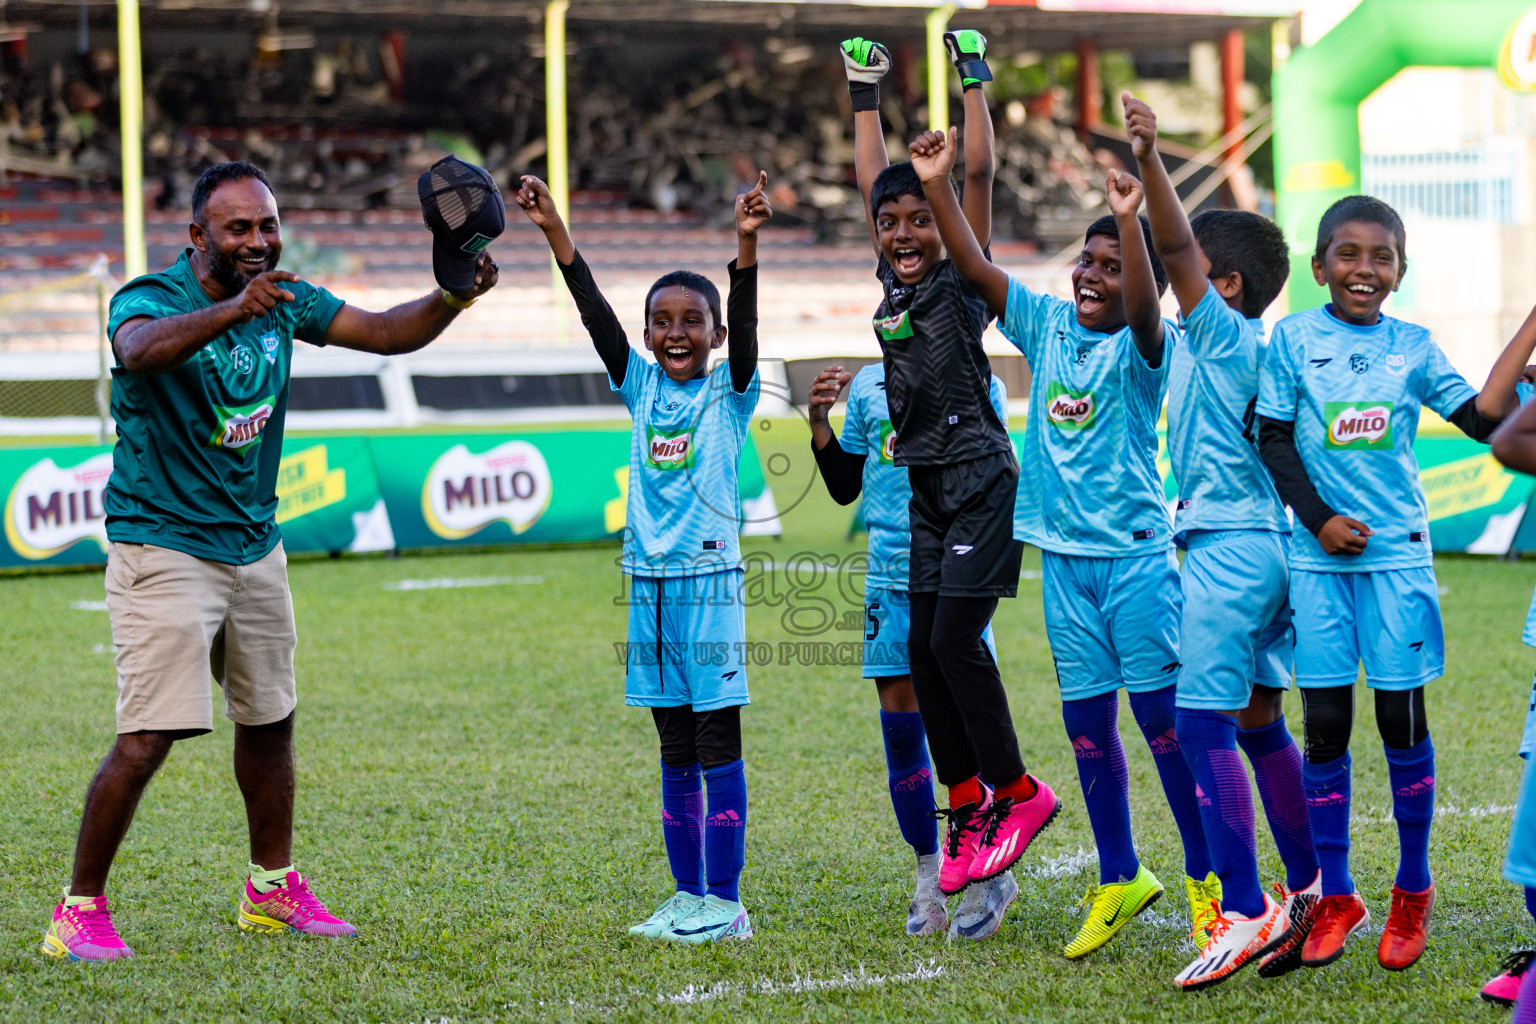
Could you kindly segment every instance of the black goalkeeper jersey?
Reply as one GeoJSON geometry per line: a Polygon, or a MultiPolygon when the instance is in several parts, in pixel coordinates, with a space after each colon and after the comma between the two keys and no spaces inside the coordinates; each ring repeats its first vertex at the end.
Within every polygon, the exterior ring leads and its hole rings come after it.
{"type": "Polygon", "coordinates": [[[916,285],[903,285],[882,253],[876,271],[885,292],[873,325],[883,353],[888,403],[895,435],[894,460],[899,467],[949,464],[1013,450],[1005,424],[998,416],[990,401],[991,369],[982,346],[982,335],[991,318],[983,299],[971,289],[949,259],[942,260],[916,285]]]}

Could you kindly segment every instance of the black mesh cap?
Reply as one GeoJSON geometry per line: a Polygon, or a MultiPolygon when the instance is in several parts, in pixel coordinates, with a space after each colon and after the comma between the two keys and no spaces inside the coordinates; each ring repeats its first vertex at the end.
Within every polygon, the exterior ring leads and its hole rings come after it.
{"type": "Polygon", "coordinates": [[[495,182],[487,171],[450,155],[437,162],[418,177],[418,192],[425,222],[433,235],[433,268],[437,283],[450,292],[460,294],[474,291],[475,259],[505,230],[505,205],[495,182]]]}

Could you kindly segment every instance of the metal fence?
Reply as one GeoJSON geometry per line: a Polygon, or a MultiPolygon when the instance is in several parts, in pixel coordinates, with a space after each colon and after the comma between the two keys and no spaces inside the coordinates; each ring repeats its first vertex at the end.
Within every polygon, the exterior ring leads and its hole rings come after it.
{"type": "Polygon", "coordinates": [[[1386,202],[1401,213],[1443,220],[1487,222],[1514,225],[1528,220],[1524,190],[1525,150],[1521,139],[1497,139],[1455,151],[1405,154],[1362,154],[1362,191],[1386,202]]]}

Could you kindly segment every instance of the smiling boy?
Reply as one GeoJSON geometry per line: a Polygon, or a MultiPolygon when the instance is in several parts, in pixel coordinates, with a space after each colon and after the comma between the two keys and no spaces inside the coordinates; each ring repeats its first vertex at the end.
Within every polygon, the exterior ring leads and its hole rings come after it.
{"type": "Polygon", "coordinates": [[[911,145],[912,157],[953,264],[1000,322],[1001,333],[1025,355],[1032,370],[1030,415],[1023,448],[1024,481],[1018,490],[1013,535],[1041,549],[1046,627],[1057,669],[1064,718],[1098,850],[1100,877],[1083,901],[1090,911],[1064,955],[1076,959],[1103,946],[1164,892],[1157,879],[1138,858],[1131,832],[1125,757],[1117,726],[1120,687],[1128,689],[1133,713],[1148,742],[1184,844],[1187,893],[1197,929],[1208,919],[1220,891],[1210,864],[1192,777],[1176,739],[1174,698],[1179,662],[1176,637],[1182,599],[1157,461],[1157,425],[1176,328],[1161,319],[1158,298],[1168,283],[1160,262],[1150,253],[1149,228],[1137,215],[1142,193],[1134,177],[1110,174],[1111,215],[1093,222],[1072,275],[1074,303],[1033,292],[988,261],[946,182],[958,148],[951,134],[926,133],[911,145]]]}
{"type": "Polygon", "coordinates": [[[1480,394],[1461,377],[1424,328],[1381,314],[1381,306],[1406,273],[1405,228],[1393,208],[1368,196],[1350,196],[1330,206],[1320,221],[1312,264],[1315,280],[1329,289],[1328,305],[1289,316],[1276,325],[1266,356],[1257,406],[1261,454],[1299,524],[1290,553],[1290,589],[1296,634],[1296,680],[1304,702],[1305,757],[1302,779],[1321,873],[1321,896],[1300,959],[1306,967],[1320,967],[1342,957],[1347,939],[1370,921],[1349,869],[1351,782],[1350,738],[1356,677],[1362,661],[1387,759],[1401,858],[1377,958],[1387,970],[1405,970],[1423,954],[1434,896],[1427,846],[1434,813],[1435,757],[1424,714],[1424,686],[1444,673],[1444,644],[1424,494],[1413,449],[1422,405],[1428,406],[1475,440],[1484,441],[1517,404],[1516,387],[1536,340],[1529,320],[1499,356],[1480,394]]]}
{"type": "MultiPolygon", "coordinates": [[[[890,68],[890,54],[878,43],[858,38],[842,43],[855,124],[856,169],[884,293],[873,324],[884,355],[886,394],[895,435],[894,464],[907,468],[911,488],[908,652],[912,683],[939,782],[948,787],[948,832],[940,854],[939,889],[948,895],[1005,873],[1060,809],[1053,791],[1026,773],[997,664],[982,637],[1000,598],[1016,595],[1022,546],[1013,539],[1009,515],[1020,472],[1005,424],[990,402],[991,370],[980,339],[990,317],[985,304],[945,257],[929,200],[910,162],[889,165],[879,111],[879,81],[890,68]]],[[[985,39],[973,30],[946,34],[946,44],[962,79],[968,134],[964,215],[984,246],[991,233],[992,123],[981,83],[992,79],[984,60],[985,39]]]]}

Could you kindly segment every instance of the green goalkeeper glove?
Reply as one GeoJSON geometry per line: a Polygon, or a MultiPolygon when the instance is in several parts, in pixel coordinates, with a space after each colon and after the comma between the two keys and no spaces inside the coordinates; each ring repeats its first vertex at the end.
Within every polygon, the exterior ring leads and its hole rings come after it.
{"type": "Polygon", "coordinates": [[[841,49],[853,111],[878,110],[880,101],[879,82],[889,71],[892,65],[890,53],[883,44],[860,37],[856,37],[841,42],[841,49]]]}
{"type": "Polygon", "coordinates": [[[985,60],[986,38],[977,30],[961,30],[944,34],[943,40],[950,57],[961,77],[963,90],[980,87],[982,83],[992,81],[993,77],[985,60]]]}

